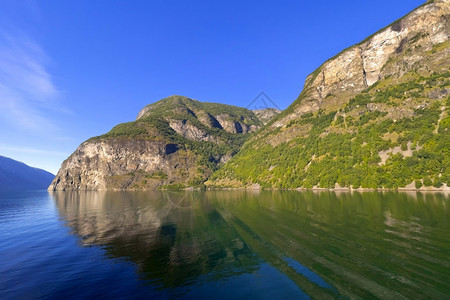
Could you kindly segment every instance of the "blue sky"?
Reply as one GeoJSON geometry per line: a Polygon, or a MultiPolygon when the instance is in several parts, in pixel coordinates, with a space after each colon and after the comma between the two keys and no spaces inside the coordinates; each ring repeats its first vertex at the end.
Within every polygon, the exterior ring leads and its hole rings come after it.
{"type": "Polygon", "coordinates": [[[100,1],[6,0],[0,3],[0,154],[55,173],[64,159],[70,155],[79,144],[90,137],[105,133],[116,124],[134,120],[141,107],[170,95],[178,94],[202,101],[226,103],[245,107],[263,90],[283,110],[300,94],[306,76],[327,59],[399,18],[424,2],[415,0],[343,1],[304,1],[298,0],[262,1],[234,0],[220,1],[208,0],[100,1]]]}

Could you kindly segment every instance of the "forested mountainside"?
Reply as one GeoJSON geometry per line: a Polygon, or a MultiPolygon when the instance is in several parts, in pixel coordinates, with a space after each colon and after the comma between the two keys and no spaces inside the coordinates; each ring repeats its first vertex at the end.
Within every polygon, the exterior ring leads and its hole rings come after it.
{"type": "Polygon", "coordinates": [[[324,188],[347,187],[357,188],[446,187],[450,177],[450,107],[450,42],[450,0],[437,0],[427,2],[404,17],[327,61],[307,77],[303,90],[297,99],[284,111],[271,121],[244,145],[241,151],[212,176],[206,184],[211,187],[243,187],[257,184],[267,188],[324,188]]]}

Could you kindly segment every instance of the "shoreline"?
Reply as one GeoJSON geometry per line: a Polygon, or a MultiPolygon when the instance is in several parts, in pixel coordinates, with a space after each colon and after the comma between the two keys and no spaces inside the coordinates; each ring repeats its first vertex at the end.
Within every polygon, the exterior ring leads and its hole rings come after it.
{"type": "MultiPolygon", "coordinates": [[[[207,188],[206,191],[230,191],[234,190],[249,191],[300,191],[298,192],[305,191],[324,191],[347,192],[391,192],[395,191],[400,192],[437,192],[450,193],[450,187],[442,188],[424,188],[426,189],[402,188],[393,189],[383,188],[374,189],[368,188],[359,188],[355,189],[349,188],[305,188],[287,189],[269,188],[261,188],[257,189],[241,187],[237,188],[224,188],[226,187],[220,188],[215,187],[213,188],[207,188]]],[[[199,190],[197,189],[188,188],[186,189],[181,189],[186,191],[199,190]]]]}
{"type": "MultiPolygon", "coordinates": [[[[380,192],[387,191],[412,192],[437,192],[450,193],[450,186],[448,186],[446,182],[440,188],[432,187],[427,187],[415,188],[412,183],[404,187],[394,188],[375,188],[377,189],[369,188],[360,188],[342,187],[338,185],[334,188],[322,188],[318,187],[306,188],[301,187],[297,188],[288,188],[284,189],[274,188],[263,188],[258,184],[253,184],[249,186],[243,187],[232,188],[228,187],[207,187],[206,190],[250,190],[254,191],[263,190],[272,190],[299,191],[328,191],[351,192],[371,192],[376,191],[380,192]]],[[[192,189],[192,188],[188,188],[184,190],[192,189]]]]}
{"type": "Polygon", "coordinates": [[[395,189],[383,188],[371,189],[373,188],[357,188],[355,189],[346,187],[330,188],[322,188],[318,187],[308,188],[293,188],[289,189],[271,188],[262,188],[258,185],[254,185],[246,187],[208,187],[204,188],[198,187],[189,187],[178,189],[83,189],[61,190],[46,190],[49,192],[58,192],[91,191],[202,191],[200,190],[207,191],[299,191],[297,192],[306,191],[324,191],[347,192],[391,192],[395,191],[400,192],[433,192],[450,193],[450,187],[445,184],[441,188],[429,187],[422,187],[419,189],[407,187],[403,187],[395,189]]]}

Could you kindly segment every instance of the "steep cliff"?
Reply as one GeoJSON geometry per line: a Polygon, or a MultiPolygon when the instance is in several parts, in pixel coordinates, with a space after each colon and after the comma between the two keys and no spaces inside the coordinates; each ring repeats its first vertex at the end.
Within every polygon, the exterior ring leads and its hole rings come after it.
{"type": "Polygon", "coordinates": [[[149,105],[140,111],[136,121],[120,124],[104,135],[92,138],[81,144],[71,156],[63,162],[61,168],[50,186],[48,190],[84,190],[129,189],[180,188],[199,185],[204,181],[222,164],[236,154],[250,133],[260,128],[263,124],[254,113],[246,109],[228,105],[212,103],[204,103],[181,96],[172,96],[149,105]]]}
{"type": "Polygon", "coordinates": [[[304,114],[318,111],[320,109],[331,111],[341,107],[353,97],[379,81],[388,77],[399,78],[410,72],[426,75],[435,72],[444,72],[448,70],[448,39],[450,31],[449,6],[450,2],[446,0],[427,1],[427,3],[361,42],[343,51],[323,64],[306,78],[304,87],[302,92],[295,102],[273,123],[273,127],[281,127],[287,125],[291,119],[295,119],[304,114]]]}
{"type": "Polygon", "coordinates": [[[258,134],[246,143],[241,152],[216,173],[207,183],[212,186],[248,186],[257,183],[264,187],[296,188],[303,187],[318,187],[331,188],[340,186],[351,187],[390,188],[431,186],[444,187],[450,177],[449,99],[450,53],[450,0],[445,0],[429,1],[404,17],[357,44],[343,51],[323,64],[306,79],[303,90],[293,104],[267,124],[258,134]]]}

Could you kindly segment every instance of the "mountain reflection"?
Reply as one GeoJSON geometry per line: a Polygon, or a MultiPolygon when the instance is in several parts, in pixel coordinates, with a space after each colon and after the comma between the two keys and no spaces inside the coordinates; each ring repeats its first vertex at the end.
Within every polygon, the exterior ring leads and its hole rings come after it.
{"type": "Polygon", "coordinates": [[[366,192],[280,192],[213,191],[205,192],[53,192],[60,214],[84,245],[102,245],[111,257],[128,259],[138,266],[142,278],[165,288],[175,288],[207,281],[216,281],[242,274],[254,274],[265,263],[295,284],[299,290],[316,298],[370,298],[375,296],[385,298],[443,298],[450,293],[450,255],[448,194],[428,193],[366,192]]]}
{"type": "Polygon", "coordinates": [[[204,193],[187,192],[56,192],[52,193],[60,213],[74,233],[80,237],[82,245],[103,245],[109,256],[128,259],[137,264],[144,279],[161,284],[165,287],[174,287],[185,284],[199,276],[207,274],[214,279],[252,271],[258,263],[257,259],[237,233],[221,216],[209,202],[204,193]]]}

